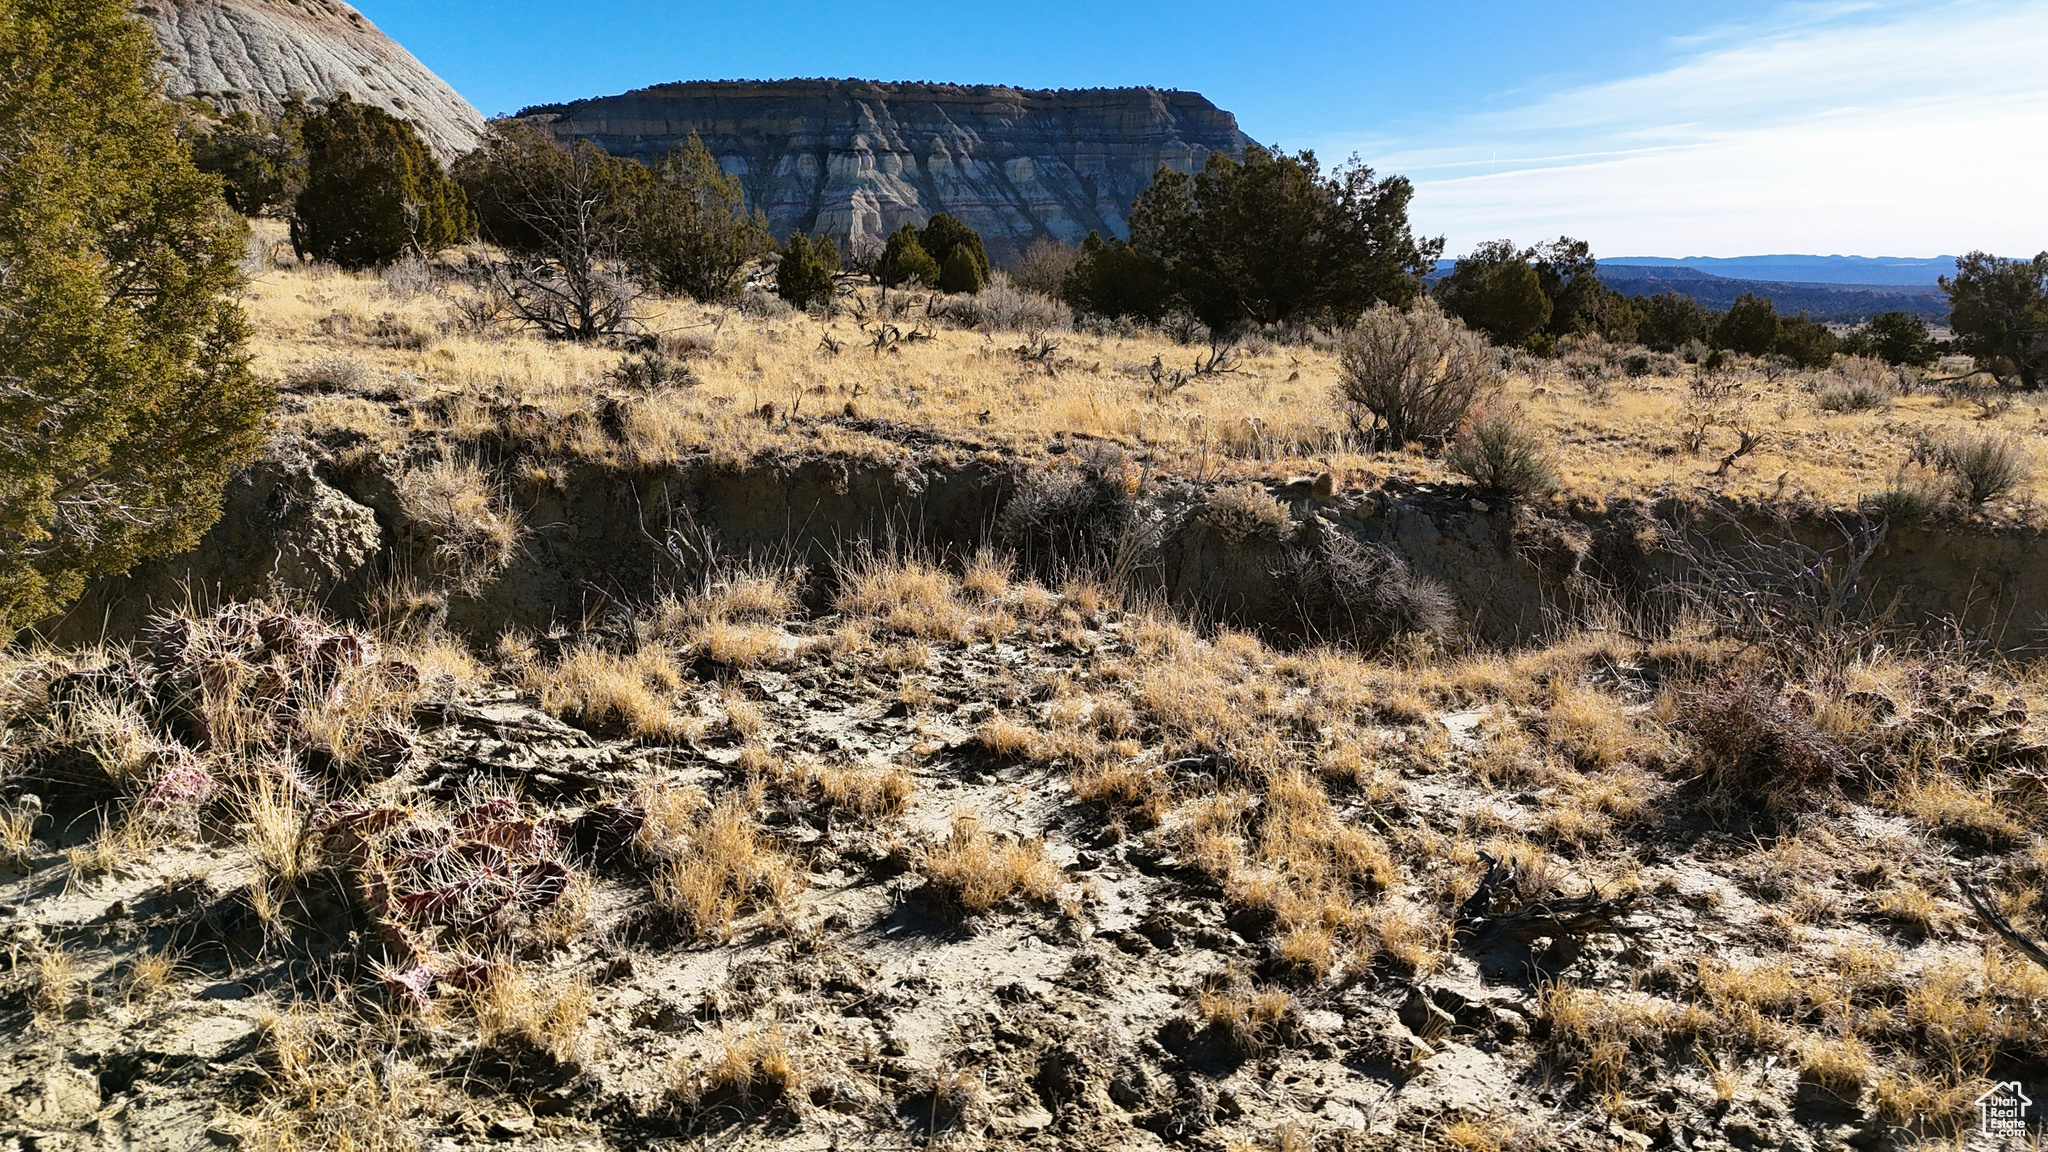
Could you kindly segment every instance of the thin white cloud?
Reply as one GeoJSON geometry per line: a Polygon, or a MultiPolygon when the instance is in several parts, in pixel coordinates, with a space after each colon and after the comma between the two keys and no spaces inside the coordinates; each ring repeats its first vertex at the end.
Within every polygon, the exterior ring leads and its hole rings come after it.
{"type": "Polygon", "coordinates": [[[2025,255],[2048,245],[2048,0],[1973,0],[1936,6],[1856,3],[1788,8],[1771,25],[1741,31],[1715,30],[1693,54],[1663,71],[1559,92],[1513,110],[1475,116],[1403,138],[1357,143],[1381,171],[1408,174],[1419,186],[1414,211],[1419,228],[1448,235],[1453,253],[1489,238],[1575,234],[1607,254],[1731,255],[1770,252],[1930,255],[1980,248],[2025,255]]]}

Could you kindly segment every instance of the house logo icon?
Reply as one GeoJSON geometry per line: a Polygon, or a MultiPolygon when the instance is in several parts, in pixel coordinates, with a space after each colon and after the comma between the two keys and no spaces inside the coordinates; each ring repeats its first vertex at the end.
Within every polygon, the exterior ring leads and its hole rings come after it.
{"type": "Polygon", "coordinates": [[[1980,1110],[1980,1130],[1982,1134],[2001,1137],[2025,1136],[2027,1112],[2033,1101],[2022,1090],[2019,1081],[1997,1083],[1975,1101],[1980,1110]]]}

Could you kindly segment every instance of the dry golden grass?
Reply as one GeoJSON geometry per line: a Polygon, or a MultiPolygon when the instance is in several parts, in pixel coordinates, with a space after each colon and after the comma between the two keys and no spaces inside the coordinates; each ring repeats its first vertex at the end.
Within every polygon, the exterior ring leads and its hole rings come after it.
{"type": "Polygon", "coordinates": [[[841,572],[835,607],[846,616],[901,635],[930,640],[960,641],[968,637],[970,614],[958,598],[955,579],[938,566],[922,559],[869,553],[852,558],[841,572]]]}
{"type": "Polygon", "coordinates": [[[1039,840],[1002,836],[988,832],[976,817],[956,814],[949,836],[919,856],[917,868],[928,879],[924,891],[943,904],[969,914],[983,914],[1018,899],[1045,905],[1054,901],[1063,877],[1039,840]]]}
{"type": "Polygon", "coordinates": [[[488,984],[474,997],[473,1006],[482,1042],[489,1044],[508,1039],[522,1040],[564,1062],[577,1058],[595,1001],[590,985],[580,977],[536,979],[523,967],[510,959],[496,965],[488,984]]]}
{"type": "Polygon", "coordinates": [[[573,648],[552,666],[531,665],[523,675],[524,688],[537,697],[540,708],[558,717],[603,731],[657,741],[689,739],[697,727],[674,710],[671,701],[683,684],[682,675],[664,648],[647,647],[632,655],[621,655],[590,647],[573,648]]]}
{"type": "Polygon", "coordinates": [[[728,797],[694,819],[672,813],[665,818],[672,830],[668,839],[650,845],[660,858],[654,878],[654,901],[700,938],[731,940],[742,915],[757,911],[786,911],[804,884],[800,873],[763,834],[754,816],[734,797],[728,797]]]}
{"type": "Polygon", "coordinates": [[[892,816],[902,811],[915,791],[914,777],[901,767],[876,768],[827,766],[819,769],[815,777],[820,795],[829,806],[871,819],[892,816]]]}
{"type": "MultiPolygon", "coordinates": [[[[268,771],[256,775],[245,801],[248,824],[247,843],[251,854],[262,870],[264,879],[288,890],[296,886],[315,864],[317,853],[309,833],[307,813],[299,800],[286,785],[268,771]]],[[[266,883],[258,883],[255,888],[269,891],[266,883]]]]}
{"type": "Polygon", "coordinates": [[[38,1023],[50,1024],[64,1020],[86,993],[86,977],[77,957],[60,945],[46,947],[35,959],[35,987],[32,1003],[38,1023]]]}
{"type": "Polygon", "coordinates": [[[26,867],[34,858],[38,845],[35,834],[44,817],[39,806],[10,803],[0,806],[0,863],[12,867],[26,867]]]}
{"type": "MultiPolygon", "coordinates": [[[[248,294],[258,371],[282,379],[325,357],[348,356],[363,366],[361,394],[293,395],[286,425],[311,430],[346,429],[377,445],[442,435],[460,443],[502,429],[549,452],[656,464],[693,452],[735,465],[772,451],[821,451],[895,460],[904,449],[832,420],[851,402],[861,414],[1035,453],[1056,433],[1086,433],[1150,451],[1155,471],[1207,479],[1330,471],[1349,487],[1393,476],[1442,481],[1443,462],[1404,452],[1359,453],[1343,442],[1334,351],[1320,346],[1253,346],[1230,376],[1203,377],[1166,396],[1152,387],[1149,364],[1191,365],[1197,352],[1156,334],[1109,336],[1063,333],[1056,376],[1013,355],[1005,338],[940,326],[932,339],[875,353],[852,317],[756,316],[678,301],[649,301],[643,323],[651,331],[708,331],[710,348],[691,360],[697,386],[633,396],[626,444],[609,440],[590,416],[591,398],[620,361],[616,350],[551,343],[529,333],[465,331],[451,302],[427,295],[394,296],[376,276],[279,267],[261,275],[248,294]],[[846,345],[836,356],[820,347],[827,334],[846,345]],[[397,400],[366,399],[387,389],[397,400]]],[[[1912,451],[1916,435],[1985,428],[2015,435],[2039,458],[2048,458],[2042,401],[2025,397],[1989,417],[1975,404],[1915,393],[1878,409],[1837,414],[1820,406],[1827,382],[1805,373],[1770,380],[1752,367],[1736,371],[1733,401],[1701,401],[1686,373],[1580,386],[1556,362],[1517,370],[1502,397],[1554,451],[1566,497],[1706,491],[1742,497],[1801,496],[1845,506],[1882,489],[1912,451]],[[1762,446],[1716,476],[1717,465],[1744,429],[1768,433],[1762,446]]],[[[2048,469],[2024,483],[2012,502],[2048,503],[2048,469]]],[[[1866,370],[1846,363],[1832,377],[1866,370]]]]}
{"type": "Polygon", "coordinates": [[[714,1041],[714,1050],[705,1058],[685,1066],[670,1075],[668,1090],[671,1097],[686,1108],[696,1109],[712,1097],[729,1095],[752,1104],[774,1104],[794,1097],[802,1088],[803,1074],[789,1040],[779,1025],[729,1030],[714,1041]]]}
{"type": "Polygon", "coordinates": [[[125,995],[130,1002],[150,1002],[165,994],[177,977],[182,966],[182,955],[175,950],[167,949],[162,951],[138,953],[129,963],[125,995]]]}
{"type": "Polygon", "coordinates": [[[434,1076],[403,1052],[393,1034],[398,1024],[386,1017],[350,1018],[331,1006],[299,1006],[258,1014],[267,1079],[261,1100],[231,1122],[239,1146],[269,1152],[298,1152],[305,1149],[346,1149],[350,1152],[412,1152],[420,1146],[423,1116],[441,1093],[434,1076]]]}

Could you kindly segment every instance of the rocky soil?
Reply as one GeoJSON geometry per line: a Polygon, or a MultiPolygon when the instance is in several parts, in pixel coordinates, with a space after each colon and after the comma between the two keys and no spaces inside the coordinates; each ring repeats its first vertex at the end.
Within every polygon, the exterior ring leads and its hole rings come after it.
{"type": "Polygon", "coordinates": [[[163,623],[132,651],[41,653],[7,665],[5,815],[33,830],[0,877],[0,1148],[431,1148],[962,1147],[1866,1149],[1947,1143],[1993,1078],[2036,1082],[2048,1060],[2048,975],[1990,936],[1953,881],[1973,877],[2037,935],[2045,869],[2042,754],[2031,687],[1902,671],[1868,691],[1869,731],[1899,749],[1939,730],[1954,776],[1827,784],[1795,797],[1710,779],[1678,688],[1743,658],[1726,648],[1583,641],[1525,656],[1403,665],[1280,651],[1117,607],[1085,582],[1054,594],[981,565],[961,584],[914,563],[873,569],[803,610],[753,576],[596,631],[507,636],[487,669],[429,637],[385,641],[262,605],[163,623]]]}

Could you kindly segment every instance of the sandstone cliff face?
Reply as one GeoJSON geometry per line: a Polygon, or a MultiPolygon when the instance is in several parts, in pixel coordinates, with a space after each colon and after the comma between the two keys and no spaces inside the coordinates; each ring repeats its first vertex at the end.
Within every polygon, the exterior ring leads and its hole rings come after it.
{"type": "Polygon", "coordinates": [[[1195,93],[1141,89],[1051,91],[854,81],[686,82],[529,111],[551,122],[563,139],[586,138],[613,153],[652,162],[696,132],[725,168],[741,177],[750,204],[762,207],[778,237],[799,229],[831,233],[844,242],[877,243],[905,221],[922,222],[941,210],[953,213],[980,231],[994,254],[1015,251],[1039,236],[1078,241],[1091,230],[1123,236],[1131,203],[1162,166],[1193,172],[1216,150],[1240,159],[1249,142],[1232,117],[1195,93]]]}
{"type": "Polygon", "coordinates": [[[135,10],[154,26],[163,51],[166,88],[172,96],[204,98],[224,111],[247,110],[275,116],[294,91],[318,99],[345,93],[413,121],[444,162],[478,145],[483,128],[482,116],[448,85],[353,8],[336,0],[142,0],[135,10]]]}

